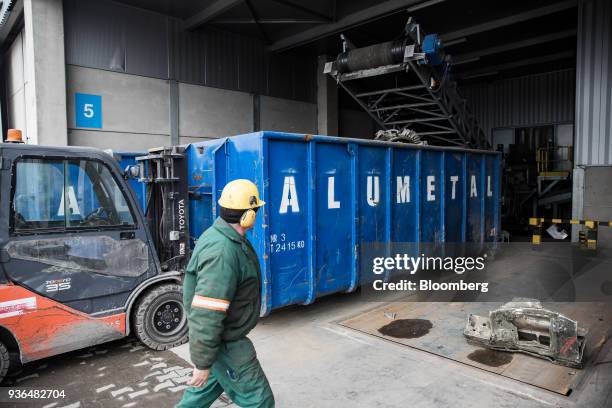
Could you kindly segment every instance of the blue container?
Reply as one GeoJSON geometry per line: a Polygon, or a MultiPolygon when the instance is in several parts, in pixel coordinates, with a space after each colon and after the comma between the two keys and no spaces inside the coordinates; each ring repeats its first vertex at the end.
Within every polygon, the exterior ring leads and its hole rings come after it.
{"type": "Polygon", "coordinates": [[[189,174],[191,235],[196,238],[212,224],[218,213],[217,201],[225,184],[233,179],[244,178],[255,181],[266,204],[258,214],[258,222],[249,236],[261,260],[263,279],[262,316],[277,308],[288,305],[312,303],[317,297],[332,293],[355,290],[359,283],[358,249],[364,244],[377,242],[390,243],[453,242],[471,243],[482,250],[487,242],[494,244],[500,221],[500,155],[496,152],[420,146],[364,140],[271,132],[259,132],[187,145],[186,150],[189,174]]]}

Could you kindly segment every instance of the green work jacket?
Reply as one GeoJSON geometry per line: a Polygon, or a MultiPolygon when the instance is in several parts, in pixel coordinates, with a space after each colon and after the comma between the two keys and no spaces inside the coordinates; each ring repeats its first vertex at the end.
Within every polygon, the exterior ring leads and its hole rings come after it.
{"type": "Polygon", "coordinates": [[[234,228],[221,218],[217,218],[214,224],[201,235],[195,247],[185,273],[183,292],[183,299],[188,318],[191,360],[197,369],[208,369],[214,363],[221,344],[245,337],[256,324],[259,317],[261,297],[261,272],[257,256],[252,246],[246,237],[242,237],[234,228]]]}

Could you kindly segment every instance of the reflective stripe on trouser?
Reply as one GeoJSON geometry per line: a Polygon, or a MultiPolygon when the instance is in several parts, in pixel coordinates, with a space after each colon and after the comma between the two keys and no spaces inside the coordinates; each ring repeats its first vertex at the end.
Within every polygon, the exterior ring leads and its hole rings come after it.
{"type": "Polygon", "coordinates": [[[215,400],[225,391],[229,398],[237,405],[244,408],[274,408],[274,398],[267,379],[259,363],[252,343],[247,337],[233,342],[222,343],[217,358],[211,369],[209,378],[205,386],[200,388],[192,387],[187,388],[177,408],[201,408],[210,407],[215,400]]]}

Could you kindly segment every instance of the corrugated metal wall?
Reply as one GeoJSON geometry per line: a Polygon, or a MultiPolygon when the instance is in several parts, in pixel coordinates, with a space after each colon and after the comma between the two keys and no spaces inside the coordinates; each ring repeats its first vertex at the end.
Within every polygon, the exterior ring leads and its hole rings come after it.
{"type": "Polygon", "coordinates": [[[488,83],[472,84],[461,88],[461,93],[467,100],[472,110],[478,119],[482,128],[490,137],[492,129],[502,127],[513,127],[532,126],[546,124],[573,122],[575,109],[575,69],[567,69],[558,71],[501,80],[488,83]]]}
{"type": "Polygon", "coordinates": [[[612,122],[612,4],[609,0],[581,0],[579,4],[577,67],[577,93],[575,165],[612,165],[612,145],[611,140],[612,122]]]}
{"type": "Polygon", "coordinates": [[[171,78],[183,82],[305,101],[314,103],[316,94],[316,56],[292,52],[277,55],[268,53],[263,42],[257,39],[210,28],[188,31],[184,29],[181,20],[106,0],[64,0],[64,11],[66,64],[110,70],[165,79],[171,78]]]}

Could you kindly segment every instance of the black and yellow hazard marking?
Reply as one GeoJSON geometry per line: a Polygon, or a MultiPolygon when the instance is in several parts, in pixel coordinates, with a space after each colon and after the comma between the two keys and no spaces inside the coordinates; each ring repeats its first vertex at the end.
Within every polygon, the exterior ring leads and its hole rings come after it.
{"type": "Polygon", "coordinates": [[[545,218],[529,218],[529,225],[533,227],[532,242],[533,245],[539,245],[542,241],[542,228],[543,224],[559,224],[582,225],[586,227],[586,231],[579,231],[579,242],[581,247],[589,249],[597,249],[597,231],[599,226],[604,226],[608,227],[612,226],[612,221],[581,220],[573,219],[545,218]]]}
{"type": "Polygon", "coordinates": [[[533,226],[537,226],[541,224],[547,223],[552,224],[565,224],[584,225],[590,228],[595,228],[595,226],[612,226],[612,221],[605,221],[583,220],[569,219],[547,218],[529,218],[529,224],[533,226]]]}

